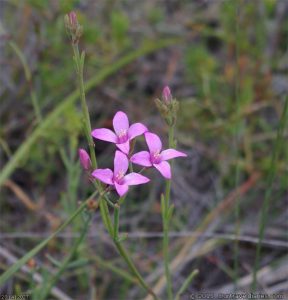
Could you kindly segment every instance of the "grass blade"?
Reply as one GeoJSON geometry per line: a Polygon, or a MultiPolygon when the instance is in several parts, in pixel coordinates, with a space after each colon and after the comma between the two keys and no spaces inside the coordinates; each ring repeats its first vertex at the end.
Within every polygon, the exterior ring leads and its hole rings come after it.
{"type": "Polygon", "coordinates": [[[275,178],[276,172],[276,168],[279,155],[280,151],[281,151],[284,139],[283,133],[286,126],[287,121],[288,117],[288,97],[286,96],[284,107],[280,122],[278,129],[276,140],[274,146],[269,173],[267,179],[267,189],[264,198],[264,202],[262,206],[260,214],[259,235],[259,241],[257,245],[255,262],[253,270],[253,274],[252,291],[256,291],[257,281],[257,272],[259,268],[260,260],[261,253],[262,243],[264,236],[270,204],[272,192],[272,186],[275,178]]]}

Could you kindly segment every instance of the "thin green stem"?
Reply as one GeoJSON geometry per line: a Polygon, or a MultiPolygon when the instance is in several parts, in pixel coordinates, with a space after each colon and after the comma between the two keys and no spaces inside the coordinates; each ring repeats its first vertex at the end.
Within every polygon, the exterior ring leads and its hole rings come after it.
{"type": "Polygon", "coordinates": [[[95,152],[93,139],[91,133],[91,126],[90,117],[86,101],[85,90],[83,75],[84,66],[85,54],[83,51],[80,56],[80,54],[78,44],[72,44],[73,48],[74,55],[74,59],[76,68],[78,84],[80,94],[81,104],[83,114],[84,118],[84,126],[85,134],[87,138],[88,142],[90,155],[93,169],[97,168],[97,161],[95,152]]]}
{"type": "MultiPolygon", "coordinates": [[[[131,258],[131,255],[128,254],[127,251],[119,240],[119,211],[120,207],[118,204],[114,206],[114,224],[112,224],[109,214],[107,204],[103,199],[102,203],[103,207],[102,206],[103,211],[101,213],[102,218],[104,223],[108,229],[108,231],[119,253],[124,260],[127,264],[131,271],[137,279],[139,283],[148,293],[152,295],[154,299],[159,299],[151,289],[146,283],[141,275],[137,269],[131,258]]],[[[125,197],[126,196],[120,198],[118,202],[120,203],[125,197]]],[[[101,208],[101,201],[100,203],[100,210],[101,208]]]]}
{"type": "Polygon", "coordinates": [[[276,175],[277,169],[276,167],[279,155],[283,145],[284,138],[283,134],[288,120],[288,96],[286,96],[283,112],[281,117],[276,139],[273,149],[273,152],[266,186],[267,187],[264,198],[264,202],[262,206],[260,214],[259,233],[258,232],[259,240],[256,250],[256,257],[254,266],[253,270],[253,274],[252,291],[255,291],[257,286],[257,273],[259,268],[261,252],[262,248],[262,243],[266,227],[270,205],[270,202],[272,198],[272,186],[276,175]]]}
{"type": "MultiPolygon", "coordinates": [[[[120,240],[119,239],[119,211],[120,207],[118,204],[114,206],[114,228],[110,234],[117,249],[122,258],[124,259],[128,266],[130,270],[134,275],[137,279],[139,283],[148,293],[152,295],[154,299],[158,300],[159,299],[153,291],[146,283],[142,276],[139,272],[132,260],[130,255],[124,247],[120,240]]],[[[112,225],[111,220],[108,215],[108,210],[104,211],[105,217],[104,215],[105,220],[109,223],[107,224],[111,229],[112,225]]],[[[118,203],[120,203],[124,200],[125,196],[124,197],[120,197],[118,203]]]]}
{"type": "Polygon", "coordinates": [[[115,266],[113,262],[103,260],[101,257],[97,256],[93,256],[92,258],[91,256],[91,260],[95,261],[100,267],[105,268],[110,270],[116,274],[124,279],[134,283],[138,283],[138,279],[131,275],[126,271],[115,266]]]}
{"type": "Polygon", "coordinates": [[[113,227],[111,222],[108,208],[107,204],[103,198],[101,198],[99,203],[100,209],[101,217],[106,228],[106,229],[111,237],[113,237],[113,227]]]}
{"type": "MultiPolygon", "coordinates": [[[[152,295],[154,299],[158,300],[159,299],[156,295],[146,283],[145,281],[137,269],[131,258],[131,256],[124,247],[119,239],[119,204],[118,207],[114,205],[114,227],[113,225],[110,218],[108,209],[106,201],[102,201],[103,208],[103,212],[101,212],[101,215],[103,219],[103,221],[106,225],[106,228],[109,228],[108,231],[119,253],[124,260],[127,264],[131,271],[137,279],[139,283],[148,293],[152,295]]],[[[100,210],[101,208],[101,201],[100,203],[100,210]]]]}
{"type": "MultiPolygon", "coordinates": [[[[173,300],[173,296],[172,281],[171,274],[169,266],[169,260],[170,262],[169,255],[169,223],[171,215],[169,217],[170,203],[171,181],[172,180],[166,180],[165,193],[165,197],[163,205],[163,239],[163,249],[164,265],[165,273],[167,284],[167,292],[168,298],[169,300],[173,300]]],[[[169,148],[173,148],[174,146],[174,126],[172,125],[170,126],[169,127],[169,148]]]]}
{"type": "Polygon", "coordinates": [[[146,283],[142,276],[137,269],[133,262],[131,258],[131,256],[124,247],[121,242],[117,241],[114,241],[115,245],[123,259],[124,259],[130,269],[130,270],[135,276],[138,280],[140,284],[148,293],[152,295],[155,300],[159,300],[159,299],[155,293],[153,291],[146,283]]]}
{"type": "Polygon", "coordinates": [[[118,241],[119,235],[119,219],[120,207],[117,203],[114,208],[114,226],[113,237],[114,241],[118,241]]]}
{"type": "Polygon", "coordinates": [[[176,295],[175,300],[180,300],[181,295],[184,293],[191,284],[191,283],[195,277],[196,276],[198,275],[199,271],[199,270],[195,269],[197,270],[193,270],[184,282],[180,288],[176,295]]]}

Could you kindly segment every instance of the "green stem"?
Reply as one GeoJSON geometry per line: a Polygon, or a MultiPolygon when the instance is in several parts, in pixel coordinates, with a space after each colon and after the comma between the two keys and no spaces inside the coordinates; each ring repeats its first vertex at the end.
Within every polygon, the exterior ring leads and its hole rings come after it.
{"type": "Polygon", "coordinates": [[[100,199],[100,205],[99,203],[100,209],[101,217],[105,226],[106,229],[111,237],[113,237],[113,227],[110,219],[109,210],[107,204],[103,198],[100,199]]]}
{"type": "Polygon", "coordinates": [[[182,294],[184,294],[184,293],[191,284],[192,280],[198,275],[199,271],[196,269],[197,270],[193,270],[184,282],[180,288],[176,295],[175,300],[180,300],[182,294]]]}
{"type": "Polygon", "coordinates": [[[273,152],[269,171],[267,179],[266,190],[263,204],[261,208],[260,216],[259,231],[258,235],[259,237],[259,241],[257,245],[255,262],[253,270],[253,280],[251,288],[253,293],[256,290],[257,284],[257,274],[259,267],[262,247],[262,243],[267,223],[269,210],[270,206],[270,201],[273,199],[272,194],[272,190],[273,184],[277,171],[277,163],[280,152],[283,147],[284,136],[283,135],[288,119],[288,96],[286,96],[284,107],[280,121],[280,123],[278,128],[277,137],[273,148],[273,152]]]}
{"type": "Polygon", "coordinates": [[[25,264],[41,250],[60,232],[70,224],[85,208],[87,204],[87,202],[94,198],[98,193],[98,191],[95,191],[89,198],[85,200],[71,216],[54,232],[47,238],[31,250],[14,264],[0,276],[0,286],[3,286],[6,281],[25,264]]]}
{"type": "MultiPolygon", "coordinates": [[[[131,258],[131,256],[124,247],[119,239],[119,213],[120,207],[117,203],[114,207],[114,229],[110,234],[117,249],[122,258],[124,259],[128,266],[130,270],[134,275],[137,279],[139,283],[148,293],[152,295],[155,300],[159,299],[150,287],[148,286],[143,278],[137,269],[131,258]]],[[[108,227],[112,227],[112,225],[111,220],[107,214],[109,214],[108,210],[103,212],[107,215],[103,217],[107,220],[108,224],[108,227]]],[[[125,196],[124,197],[120,197],[118,203],[120,203],[124,200],[125,196]]]]}
{"type": "MultiPolygon", "coordinates": [[[[164,205],[163,212],[163,249],[164,265],[165,273],[167,284],[167,292],[168,298],[169,300],[173,300],[173,296],[172,281],[171,274],[169,266],[169,225],[170,217],[168,213],[170,208],[170,200],[171,184],[171,180],[166,180],[165,195],[164,205]]],[[[174,146],[174,125],[170,125],[172,126],[169,126],[169,148],[173,148],[174,146]]]]}
{"type": "Polygon", "coordinates": [[[119,219],[120,207],[117,203],[114,208],[114,226],[113,237],[114,241],[118,241],[119,235],[119,219]]]}
{"type": "Polygon", "coordinates": [[[83,114],[84,118],[84,126],[85,132],[88,142],[90,155],[93,169],[97,169],[97,163],[96,156],[94,148],[94,144],[93,139],[91,133],[91,126],[90,117],[86,101],[85,90],[83,75],[84,66],[85,54],[83,51],[80,56],[80,54],[78,44],[72,44],[73,48],[74,55],[74,59],[76,68],[78,84],[80,94],[81,104],[83,114]]]}
{"type": "MultiPolygon", "coordinates": [[[[139,283],[148,293],[152,295],[154,299],[158,300],[159,299],[151,289],[145,282],[143,278],[137,269],[135,265],[131,259],[131,256],[124,247],[119,240],[119,205],[114,205],[114,229],[109,215],[109,213],[106,201],[102,201],[103,209],[103,211],[101,211],[101,215],[104,223],[108,229],[108,231],[119,253],[129,267],[131,271],[137,279],[139,283]]],[[[101,208],[101,201],[100,203],[100,210],[101,208]]],[[[121,197],[119,201],[122,199],[121,197]]]]}
{"type": "Polygon", "coordinates": [[[124,247],[119,241],[114,241],[115,245],[123,259],[124,259],[130,269],[130,270],[135,276],[138,280],[140,284],[148,293],[152,295],[155,300],[159,300],[159,298],[157,296],[149,286],[148,286],[139,272],[131,259],[131,256],[124,247]]]}

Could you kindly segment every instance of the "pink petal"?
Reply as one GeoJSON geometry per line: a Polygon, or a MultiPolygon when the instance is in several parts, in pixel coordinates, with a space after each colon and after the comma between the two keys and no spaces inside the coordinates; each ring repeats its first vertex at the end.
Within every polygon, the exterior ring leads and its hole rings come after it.
{"type": "Polygon", "coordinates": [[[93,171],[92,176],[96,178],[102,182],[111,185],[113,185],[113,172],[109,169],[97,169],[93,171]]]}
{"type": "Polygon", "coordinates": [[[128,131],[128,135],[130,140],[136,137],[137,136],[141,135],[146,132],[148,131],[146,130],[148,130],[146,126],[141,123],[135,123],[131,125],[128,131]]]}
{"type": "Polygon", "coordinates": [[[171,179],[171,168],[169,163],[165,161],[163,161],[158,164],[153,164],[153,165],[162,175],[164,177],[167,179],[171,179]]]}
{"type": "Polygon", "coordinates": [[[117,141],[117,137],[114,132],[109,129],[103,128],[99,128],[101,129],[94,129],[92,132],[92,136],[97,139],[114,143],[118,142],[117,141]]]}
{"type": "Polygon", "coordinates": [[[121,197],[127,193],[128,191],[128,185],[126,184],[121,184],[121,185],[115,182],[115,186],[116,190],[120,197],[121,197]]]}
{"type": "Polygon", "coordinates": [[[129,163],[128,159],[126,155],[120,151],[116,150],[114,160],[114,176],[116,176],[120,173],[122,173],[122,175],[126,174],[128,167],[129,163]]]}
{"type": "Polygon", "coordinates": [[[78,151],[80,162],[84,170],[88,170],[91,166],[91,162],[89,154],[83,149],[79,149],[78,151]]]}
{"type": "Polygon", "coordinates": [[[161,152],[161,159],[163,160],[167,160],[172,159],[178,157],[186,157],[188,156],[184,153],[174,149],[167,149],[161,152]]]}
{"type": "Polygon", "coordinates": [[[115,115],[113,119],[113,126],[116,133],[118,135],[124,131],[127,131],[129,128],[129,121],[127,116],[124,112],[120,111],[118,111],[115,115]]]}
{"type": "Polygon", "coordinates": [[[159,137],[155,134],[150,132],[146,132],[145,135],[146,142],[149,149],[150,153],[160,152],[162,148],[162,143],[159,137]]]}
{"type": "Polygon", "coordinates": [[[123,153],[128,154],[130,150],[130,141],[128,140],[124,143],[120,144],[116,144],[116,145],[123,153]]]}
{"type": "Polygon", "coordinates": [[[167,86],[165,86],[162,92],[162,97],[163,101],[167,104],[170,104],[172,100],[172,96],[170,88],[167,86]]]}
{"type": "Polygon", "coordinates": [[[150,181],[150,179],[140,174],[133,172],[124,177],[124,181],[128,186],[131,185],[135,185],[144,184],[150,181]]]}
{"type": "Polygon", "coordinates": [[[152,165],[151,161],[150,160],[150,153],[147,151],[141,151],[139,152],[134,154],[130,159],[131,162],[136,164],[139,165],[146,167],[151,167],[152,165]]]}

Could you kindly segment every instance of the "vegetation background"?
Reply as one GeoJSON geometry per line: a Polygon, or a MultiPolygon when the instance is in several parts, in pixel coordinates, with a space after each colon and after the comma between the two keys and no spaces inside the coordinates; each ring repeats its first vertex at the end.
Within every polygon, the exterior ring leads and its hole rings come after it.
{"type": "MultiPolygon", "coordinates": [[[[0,0],[0,47],[1,51],[0,94],[0,168],[1,204],[0,267],[2,272],[57,228],[93,190],[79,165],[77,151],[79,147],[87,147],[84,137],[70,41],[66,33],[63,18],[68,11],[75,10],[84,29],[80,48],[86,51],[85,76],[87,84],[87,98],[93,127],[111,127],[113,114],[119,110],[126,111],[132,121],[141,121],[164,138],[167,133],[153,100],[160,96],[163,86],[169,84],[173,94],[180,102],[177,130],[178,149],[187,153],[189,158],[175,161],[173,166],[172,201],[176,208],[170,226],[173,286],[176,291],[193,269],[199,269],[199,273],[183,295],[183,299],[196,292],[218,292],[251,291],[257,248],[259,252],[257,290],[266,293],[288,293],[288,258],[287,254],[288,206],[288,155],[286,122],[288,85],[288,0],[194,0],[188,1],[158,0],[154,1],[120,0],[94,1],[0,0]],[[260,250],[259,236],[263,243],[260,250]]],[[[96,210],[86,238],[61,277],[55,284],[48,299],[143,299],[147,296],[135,283],[110,241],[96,210]]],[[[165,299],[164,286],[161,282],[163,264],[161,243],[162,231],[160,197],[165,182],[156,173],[150,172],[154,182],[149,188],[134,188],[121,209],[121,231],[129,233],[126,243],[134,259],[151,287],[165,299]]],[[[0,288],[0,294],[20,294],[41,289],[57,272],[60,263],[67,255],[81,230],[83,220],[79,217],[72,225],[51,241],[47,247],[0,288]]],[[[96,142],[96,150],[100,166],[112,162],[114,146],[107,143],[96,142]]]]}

